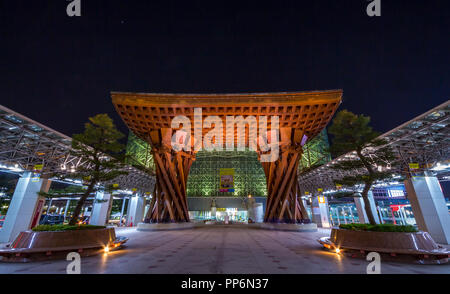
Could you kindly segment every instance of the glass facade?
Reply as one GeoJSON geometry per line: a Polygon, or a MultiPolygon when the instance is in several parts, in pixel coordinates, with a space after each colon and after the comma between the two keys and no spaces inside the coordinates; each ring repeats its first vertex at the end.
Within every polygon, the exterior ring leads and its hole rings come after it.
{"type": "Polygon", "coordinates": [[[219,221],[225,221],[225,216],[228,215],[229,219],[229,221],[236,222],[245,222],[248,220],[247,211],[245,210],[239,210],[236,208],[226,208],[224,209],[218,209],[216,213],[216,220],[219,221]]]}
{"type": "Polygon", "coordinates": [[[126,156],[127,163],[136,166],[140,166],[155,172],[155,167],[153,159],[151,152],[151,148],[148,143],[135,136],[133,132],[130,131],[126,148],[126,156]]]}
{"type": "Polygon", "coordinates": [[[200,221],[205,220],[210,220],[211,218],[211,211],[189,211],[189,215],[191,220],[196,220],[200,221]]]}
{"type": "Polygon", "coordinates": [[[359,222],[359,219],[356,207],[355,205],[351,203],[346,203],[348,204],[330,204],[329,206],[330,220],[333,226],[339,226],[340,224],[357,223],[359,222]]]}
{"type": "MultiPolygon", "coordinates": [[[[376,187],[372,189],[373,194],[376,205],[378,215],[382,223],[386,224],[405,225],[416,225],[416,221],[409,201],[407,198],[407,193],[403,184],[386,187],[376,187]]],[[[338,203],[330,201],[329,207],[330,219],[334,227],[340,224],[343,224],[355,222],[359,222],[358,214],[353,199],[350,198],[346,201],[342,201],[338,203]]],[[[450,200],[447,198],[447,206],[450,214],[450,200]]]]}
{"type": "Polygon", "coordinates": [[[331,160],[331,156],[328,150],[330,146],[329,144],[328,137],[326,129],[324,129],[321,133],[311,140],[306,143],[303,147],[303,151],[302,156],[300,160],[298,169],[299,173],[308,169],[312,167],[325,164],[331,160]]]}
{"type": "Polygon", "coordinates": [[[245,197],[249,195],[258,196],[267,196],[266,183],[266,178],[262,166],[257,157],[256,152],[250,151],[199,151],[193,164],[190,171],[187,184],[187,193],[188,197],[232,196],[241,197],[245,197]],[[234,169],[234,192],[220,192],[220,169],[229,168],[234,169]]]}

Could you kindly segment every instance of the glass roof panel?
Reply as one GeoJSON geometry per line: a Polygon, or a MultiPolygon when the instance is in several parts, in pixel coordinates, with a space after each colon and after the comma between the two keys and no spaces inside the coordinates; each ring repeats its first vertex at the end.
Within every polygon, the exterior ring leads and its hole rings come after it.
{"type": "Polygon", "coordinates": [[[5,116],[5,118],[6,119],[12,122],[18,123],[22,123],[25,122],[21,119],[16,117],[17,116],[12,115],[9,115],[5,116]]]}
{"type": "Polygon", "coordinates": [[[43,131],[43,128],[40,127],[36,125],[31,124],[30,123],[27,127],[32,130],[36,132],[40,132],[43,131]]]}

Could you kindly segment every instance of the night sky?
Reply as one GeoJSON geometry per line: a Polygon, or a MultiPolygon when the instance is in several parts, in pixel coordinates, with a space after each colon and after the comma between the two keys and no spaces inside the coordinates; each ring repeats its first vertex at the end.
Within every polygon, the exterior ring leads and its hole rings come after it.
{"type": "Polygon", "coordinates": [[[372,116],[374,128],[382,132],[387,131],[449,99],[450,87],[450,2],[430,0],[416,1],[382,0],[382,17],[370,17],[366,13],[367,0],[251,1],[145,1],[131,0],[113,1],[82,0],[82,17],[68,17],[66,13],[67,0],[0,0],[0,104],[10,108],[67,135],[82,131],[87,118],[98,113],[110,113],[122,131],[126,132],[126,128],[116,113],[110,99],[110,91],[188,93],[276,92],[337,89],[344,89],[344,101],[341,108],[372,116]]]}

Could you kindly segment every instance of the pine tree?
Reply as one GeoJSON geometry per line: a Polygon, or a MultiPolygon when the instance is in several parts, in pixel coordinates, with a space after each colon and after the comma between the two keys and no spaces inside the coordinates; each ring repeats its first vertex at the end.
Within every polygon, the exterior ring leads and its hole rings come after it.
{"type": "Polygon", "coordinates": [[[385,180],[392,177],[392,173],[388,170],[396,156],[388,145],[386,140],[378,138],[380,134],[372,129],[369,125],[370,121],[370,117],[362,115],[357,115],[345,110],[338,112],[329,129],[329,133],[334,136],[330,150],[333,155],[337,156],[351,152],[353,152],[354,156],[346,157],[342,159],[332,166],[333,169],[344,171],[351,171],[352,175],[345,176],[334,183],[350,187],[360,184],[364,185],[361,195],[363,199],[368,219],[371,224],[376,224],[374,216],[372,213],[371,204],[368,197],[368,193],[375,182],[385,180]]]}
{"type": "Polygon", "coordinates": [[[121,175],[128,174],[124,169],[124,160],[123,151],[125,146],[118,141],[125,136],[121,132],[117,130],[111,118],[106,114],[99,114],[89,119],[89,122],[85,124],[85,129],[83,133],[73,135],[72,140],[72,148],[70,154],[80,159],[84,164],[80,166],[72,173],[60,173],[56,175],[60,178],[67,178],[82,179],[83,183],[86,187],[79,199],[70,221],[68,225],[76,225],[79,215],[84,204],[89,195],[97,190],[101,185],[111,181],[121,175]]]}

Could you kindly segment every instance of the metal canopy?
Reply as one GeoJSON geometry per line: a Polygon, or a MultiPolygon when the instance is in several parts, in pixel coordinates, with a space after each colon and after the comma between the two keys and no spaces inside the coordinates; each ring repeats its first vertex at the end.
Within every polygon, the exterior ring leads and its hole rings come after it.
{"type": "MultiPolygon", "coordinates": [[[[6,169],[18,172],[27,170],[32,171],[35,165],[44,165],[43,173],[48,173],[65,170],[69,173],[79,167],[88,164],[79,158],[68,154],[71,147],[71,138],[48,127],[0,105],[0,169],[6,169]]],[[[131,172],[126,176],[121,176],[114,180],[114,183],[118,183],[121,189],[131,189],[135,188],[141,192],[152,192],[155,181],[154,177],[136,168],[130,166],[126,168],[131,172]]]]}
{"type": "MultiPolygon", "coordinates": [[[[380,136],[388,141],[397,156],[397,161],[392,164],[392,169],[393,174],[405,174],[409,172],[409,163],[418,163],[420,167],[415,173],[421,173],[426,172],[434,174],[440,179],[447,179],[450,174],[449,162],[450,144],[450,99],[448,101],[380,136]]],[[[355,173],[355,171],[347,172],[337,171],[330,167],[342,159],[356,156],[356,152],[350,152],[335,159],[326,164],[313,169],[304,171],[298,178],[302,191],[314,192],[321,187],[324,191],[331,190],[336,190],[334,180],[340,179],[347,174],[355,173]]],[[[366,170],[360,170],[361,174],[366,170]]]]}

